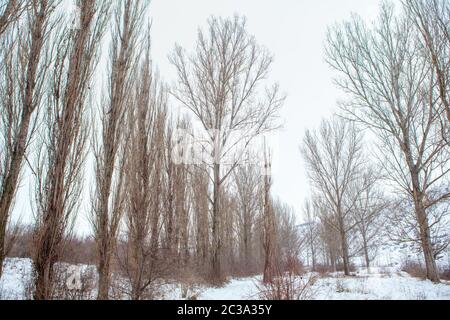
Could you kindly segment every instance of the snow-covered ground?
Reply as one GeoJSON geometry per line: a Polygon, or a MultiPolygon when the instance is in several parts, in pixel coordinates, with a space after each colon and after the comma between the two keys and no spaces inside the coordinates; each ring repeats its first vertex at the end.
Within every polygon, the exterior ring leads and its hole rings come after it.
{"type": "MultiPolygon", "coordinates": [[[[376,273],[367,274],[350,277],[344,277],[339,274],[332,275],[321,278],[320,276],[311,288],[312,294],[314,300],[450,300],[450,282],[445,282],[436,285],[431,282],[414,278],[405,273],[384,274],[376,273]]],[[[231,300],[235,299],[239,300],[254,299],[259,298],[255,284],[259,278],[249,278],[247,279],[233,280],[224,287],[217,289],[207,289],[200,297],[200,299],[214,300],[227,299],[231,300]]]]}
{"type": "MultiPolygon", "coordinates": [[[[372,268],[370,273],[364,269],[360,269],[354,276],[346,277],[339,273],[322,276],[318,276],[311,288],[313,299],[324,300],[384,300],[388,299],[405,300],[414,300],[439,299],[450,300],[450,282],[444,281],[440,284],[434,284],[429,281],[414,278],[396,268],[382,267],[384,268],[372,268]]],[[[27,286],[31,273],[31,261],[27,259],[7,259],[4,268],[4,272],[0,282],[0,299],[25,299],[27,295],[27,286]]],[[[222,288],[195,287],[194,291],[200,300],[239,300],[258,299],[258,291],[257,287],[260,277],[251,277],[253,278],[234,279],[230,281],[222,288]]],[[[165,290],[164,299],[181,299],[181,285],[168,285],[165,290]]]]}
{"type": "Polygon", "coordinates": [[[0,299],[4,300],[7,299],[11,300],[22,299],[26,299],[26,287],[31,275],[32,268],[32,264],[31,259],[7,258],[4,265],[2,277],[0,279],[0,299]]]}

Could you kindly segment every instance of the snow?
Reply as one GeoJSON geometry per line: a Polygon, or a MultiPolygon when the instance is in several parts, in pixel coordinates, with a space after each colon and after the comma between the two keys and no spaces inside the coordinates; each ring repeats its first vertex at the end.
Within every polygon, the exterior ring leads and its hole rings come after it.
{"type": "MultiPolygon", "coordinates": [[[[353,276],[345,277],[340,273],[329,274],[325,276],[314,274],[317,278],[311,288],[313,299],[320,300],[388,300],[392,299],[399,300],[450,300],[450,281],[444,281],[440,284],[434,284],[430,281],[414,278],[392,266],[393,267],[373,267],[370,271],[361,267],[353,276]]],[[[0,299],[25,299],[27,295],[27,285],[31,276],[32,264],[30,259],[7,258],[5,262],[3,275],[0,280],[0,299]]],[[[191,290],[201,300],[243,300],[258,299],[257,285],[261,280],[261,276],[246,278],[232,279],[224,286],[220,288],[210,288],[203,286],[197,286],[191,290]]],[[[167,286],[163,299],[181,299],[181,284],[172,284],[167,286]]]]}
{"type": "Polygon", "coordinates": [[[16,300],[25,299],[26,294],[26,290],[27,280],[31,276],[32,266],[32,262],[30,259],[12,258],[7,258],[4,264],[3,273],[0,279],[0,300],[16,300]]]}
{"type": "Polygon", "coordinates": [[[243,300],[258,299],[256,290],[256,286],[261,277],[252,277],[254,278],[233,279],[222,288],[210,288],[205,290],[200,296],[200,300],[243,300]]]}
{"type": "Polygon", "coordinates": [[[316,292],[315,299],[320,300],[450,300],[450,283],[434,284],[430,281],[413,278],[404,273],[389,274],[391,275],[381,274],[370,274],[362,276],[348,277],[339,276],[323,278],[319,279],[315,285],[316,292]]]}

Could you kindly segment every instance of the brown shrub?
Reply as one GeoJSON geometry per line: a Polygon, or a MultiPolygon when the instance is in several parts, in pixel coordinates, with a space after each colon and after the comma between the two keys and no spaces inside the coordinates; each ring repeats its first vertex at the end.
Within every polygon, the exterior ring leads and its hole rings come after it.
{"type": "Polygon", "coordinates": [[[315,272],[320,273],[318,274],[322,276],[325,275],[334,271],[332,266],[323,264],[316,264],[315,268],[315,272]]]}
{"type": "Polygon", "coordinates": [[[407,273],[413,277],[419,278],[422,279],[426,279],[426,272],[423,266],[417,262],[408,260],[404,262],[403,262],[401,270],[407,273]]]}
{"type": "Polygon", "coordinates": [[[291,272],[287,272],[274,278],[272,282],[257,284],[258,292],[258,298],[262,300],[311,300],[314,295],[312,288],[317,279],[317,277],[313,275],[308,275],[300,276],[291,272]]]}
{"type": "Polygon", "coordinates": [[[450,280],[450,267],[447,267],[447,268],[443,270],[440,274],[440,278],[443,280],[450,280]]]}
{"type": "MultiPolygon", "coordinates": [[[[344,270],[344,265],[341,263],[340,263],[336,265],[336,271],[341,272],[345,271],[344,270]]],[[[349,271],[352,272],[356,272],[356,268],[354,264],[350,263],[349,266],[349,271]]]]}

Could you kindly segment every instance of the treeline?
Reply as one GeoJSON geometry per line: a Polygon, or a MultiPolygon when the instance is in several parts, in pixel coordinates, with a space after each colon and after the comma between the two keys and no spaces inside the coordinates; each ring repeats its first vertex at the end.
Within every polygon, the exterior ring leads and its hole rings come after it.
{"type": "Polygon", "coordinates": [[[152,298],[153,285],[164,280],[194,276],[217,285],[222,285],[229,275],[245,276],[263,272],[267,281],[298,257],[294,214],[290,208],[272,199],[270,192],[270,150],[265,146],[259,167],[250,147],[256,138],[277,128],[278,111],[284,100],[276,85],[266,84],[272,57],[247,31],[245,19],[237,16],[230,19],[210,18],[206,29],[200,30],[194,50],[190,53],[177,46],[170,58],[178,74],[178,81],[172,88],[164,83],[152,62],[149,11],[149,1],[75,1],[73,21],[67,18],[67,7],[59,0],[9,0],[1,6],[0,93],[1,122],[0,195],[0,267],[7,255],[28,256],[34,261],[30,290],[34,299],[55,299],[61,286],[58,263],[95,263],[98,275],[98,299],[109,299],[117,275],[127,280],[126,290],[130,299],[152,298]],[[33,223],[27,228],[12,224],[11,215],[24,166],[33,176],[25,182],[33,187],[33,223]],[[193,134],[196,124],[206,133],[201,140],[203,150],[207,150],[208,159],[192,164],[174,159],[184,157],[190,150],[177,133],[193,134]],[[91,236],[83,240],[77,239],[75,220],[87,214],[91,225],[91,236]],[[183,105],[188,115],[178,114],[170,102],[170,94],[183,105]],[[83,189],[89,189],[90,200],[83,197],[83,189]]]}
{"type": "Polygon", "coordinates": [[[358,16],[329,28],[326,43],[326,61],[337,73],[336,83],[346,94],[346,99],[339,104],[340,111],[337,117],[323,122],[319,129],[307,132],[302,145],[302,151],[311,184],[312,196],[305,204],[304,247],[310,257],[313,268],[324,263],[335,270],[339,261],[346,275],[350,273],[351,257],[363,256],[368,268],[378,249],[388,241],[409,245],[422,253],[427,279],[439,283],[439,269],[436,262],[450,245],[450,159],[449,136],[450,114],[449,103],[450,41],[448,25],[450,10],[448,1],[432,0],[428,1],[412,0],[395,7],[390,3],[382,3],[378,18],[373,25],[368,25],[358,16]],[[370,132],[370,140],[364,140],[364,131],[370,132]]]}

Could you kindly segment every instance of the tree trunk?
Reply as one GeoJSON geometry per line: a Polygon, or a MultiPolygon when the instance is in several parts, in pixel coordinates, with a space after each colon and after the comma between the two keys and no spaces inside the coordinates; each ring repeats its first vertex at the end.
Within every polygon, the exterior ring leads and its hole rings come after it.
{"type": "Polygon", "coordinates": [[[222,270],[222,261],[221,263],[222,255],[221,228],[222,221],[219,199],[220,201],[220,164],[214,164],[214,169],[213,206],[213,223],[212,228],[213,244],[211,261],[212,269],[211,279],[213,283],[219,285],[224,282],[224,278],[222,270]]]}
{"type": "MultiPolygon", "coordinates": [[[[264,202],[264,227],[265,237],[264,241],[265,257],[264,269],[263,280],[264,283],[269,283],[273,282],[273,279],[276,274],[275,265],[275,249],[274,245],[275,237],[274,233],[275,231],[275,220],[273,216],[273,210],[270,204],[270,183],[269,178],[266,174],[265,179],[264,202]]],[[[267,163],[266,166],[267,169],[267,163]]]]}
{"type": "Polygon", "coordinates": [[[336,264],[336,258],[334,250],[331,247],[329,250],[329,254],[331,266],[333,272],[336,272],[337,271],[336,264]]]}
{"type": "Polygon", "coordinates": [[[53,271],[52,273],[53,265],[47,262],[42,263],[34,266],[35,270],[35,285],[34,300],[50,300],[52,297],[52,289],[51,291],[53,281],[52,277],[53,271]]]}
{"type": "Polygon", "coordinates": [[[110,276],[110,258],[105,255],[99,259],[98,272],[99,279],[98,282],[98,293],[97,300],[108,300],[109,298],[110,276]]]}
{"type": "Polygon", "coordinates": [[[363,245],[364,255],[365,259],[366,267],[369,273],[370,273],[370,262],[368,250],[367,240],[365,235],[363,233],[363,245]]]}
{"type": "MultiPolygon", "coordinates": [[[[47,6],[47,2],[42,2],[39,8],[35,8],[34,16],[30,17],[32,25],[30,30],[31,36],[31,44],[28,51],[28,59],[25,79],[25,83],[19,87],[25,91],[22,100],[22,115],[20,120],[19,131],[14,141],[14,145],[10,163],[2,187],[0,197],[0,237],[2,237],[0,244],[2,247],[0,250],[0,277],[4,258],[4,239],[6,227],[8,220],[12,202],[16,190],[22,164],[26,149],[27,140],[32,114],[36,108],[35,96],[36,92],[38,66],[44,41],[43,33],[45,28],[45,22],[48,17],[47,6]]],[[[13,4],[12,0],[9,4],[13,4]]]]}
{"type": "Polygon", "coordinates": [[[23,159],[25,154],[27,133],[28,134],[31,117],[31,112],[25,111],[32,108],[30,101],[30,106],[24,108],[24,113],[22,117],[18,139],[13,151],[12,160],[8,169],[8,173],[1,190],[0,203],[0,246],[1,244],[0,253],[0,277],[2,274],[2,266],[5,258],[4,247],[5,243],[6,229],[13,200],[18,181],[23,159]]]}
{"type": "Polygon", "coordinates": [[[342,230],[340,232],[341,240],[341,244],[343,260],[344,273],[347,277],[348,276],[350,275],[349,264],[349,258],[347,241],[346,237],[346,233],[342,230]]]}
{"type": "Polygon", "coordinates": [[[426,277],[430,280],[435,283],[439,283],[440,281],[439,274],[435,259],[434,257],[430,234],[428,220],[423,206],[416,206],[416,213],[418,218],[419,224],[420,233],[422,249],[424,256],[425,263],[426,267],[426,277]]]}
{"type": "Polygon", "coordinates": [[[316,269],[316,265],[315,250],[313,240],[313,236],[311,231],[310,233],[310,245],[311,253],[312,267],[312,271],[315,271],[316,269]]]}
{"type": "Polygon", "coordinates": [[[423,251],[426,268],[426,277],[430,280],[435,283],[439,283],[440,281],[439,274],[433,252],[431,241],[430,231],[428,219],[425,208],[423,203],[424,193],[420,191],[418,174],[412,171],[412,178],[413,192],[414,202],[416,217],[419,227],[422,250],[423,251]]]}
{"type": "Polygon", "coordinates": [[[6,243],[5,244],[6,232],[6,225],[5,221],[0,221],[0,278],[1,278],[3,270],[3,267],[4,261],[6,257],[5,247],[6,243]]]}

